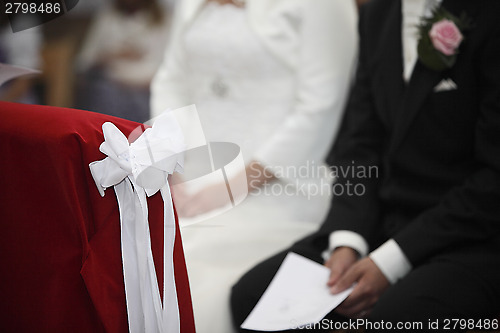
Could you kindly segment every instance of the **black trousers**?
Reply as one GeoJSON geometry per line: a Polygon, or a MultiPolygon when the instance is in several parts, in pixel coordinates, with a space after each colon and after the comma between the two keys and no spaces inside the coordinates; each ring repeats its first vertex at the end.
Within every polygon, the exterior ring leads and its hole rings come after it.
{"type": "MultiPolygon", "coordinates": [[[[497,319],[500,312],[500,277],[498,266],[493,268],[486,274],[478,274],[477,269],[497,265],[498,261],[489,263],[479,259],[477,264],[471,267],[449,259],[449,256],[439,256],[415,268],[404,278],[385,291],[364,323],[362,331],[371,332],[399,331],[412,332],[447,332],[471,330],[492,330],[500,331],[500,324],[497,319]]],[[[304,243],[299,243],[259,264],[248,272],[233,286],[231,296],[231,307],[234,325],[242,332],[249,332],[239,328],[268,286],[288,252],[294,252],[321,263],[320,252],[304,243]]],[[[326,318],[333,322],[345,322],[343,328],[356,331],[359,327],[347,318],[341,317],[332,312],[326,318]]],[[[308,331],[327,332],[336,326],[332,324],[328,329],[317,328],[308,331]]]]}

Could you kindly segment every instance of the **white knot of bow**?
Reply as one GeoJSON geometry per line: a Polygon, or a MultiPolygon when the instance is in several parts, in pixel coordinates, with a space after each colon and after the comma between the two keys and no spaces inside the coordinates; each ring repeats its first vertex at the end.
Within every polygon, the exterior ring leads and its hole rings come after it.
{"type": "Polygon", "coordinates": [[[172,112],[165,112],[131,144],[120,130],[110,122],[104,123],[102,127],[105,140],[99,150],[108,156],[104,160],[89,163],[90,170],[102,197],[106,188],[113,186],[117,198],[120,215],[122,260],[129,327],[130,333],[180,332],[180,319],[175,282],[173,260],[173,252],[175,240],[175,219],[171,195],[167,177],[175,171],[181,171],[183,163],[182,154],[185,148],[183,134],[172,112]],[[148,218],[147,196],[151,196],[160,190],[164,204],[163,303],[160,296],[153,259],[148,218]]]}

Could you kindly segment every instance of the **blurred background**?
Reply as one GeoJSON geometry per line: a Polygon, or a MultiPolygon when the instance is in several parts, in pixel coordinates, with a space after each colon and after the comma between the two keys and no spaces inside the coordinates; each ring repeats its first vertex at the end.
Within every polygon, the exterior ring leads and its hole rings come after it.
{"type": "Polygon", "coordinates": [[[6,15],[0,17],[0,62],[41,70],[41,75],[13,80],[2,86],[0,93],[0,100],[84,109],[98,112],[104,110],[110,114],[142,122],[148,119],[149,84],[161,61],[168,39],[175,0],[81,0],[71,11],[51,21],[36,27],[13,33],[6,15]],[[129,97],[117,99],[118,95],[129,97]]]}

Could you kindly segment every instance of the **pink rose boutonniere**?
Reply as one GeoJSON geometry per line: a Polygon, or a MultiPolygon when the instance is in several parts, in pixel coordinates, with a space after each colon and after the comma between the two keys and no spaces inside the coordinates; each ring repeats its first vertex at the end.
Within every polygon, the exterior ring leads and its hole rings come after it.
{"type": "Polygon", "coordinates": [[[429,32],[430,39],[435,49],[447,56],[451,56],[457,53],[458,48],[463,39],[463,35],[453,21],[446,19],[442,19],[442,20],[434,24],[429,32]]]}
{"type": "Polygon", "coordinates": [[[418,51],[419,59],[424,65],[433,70],[440,71],[450,68],[455,64],[459,48],[464,40],[463,32],[470,29],[471,25],[470,21],[465,14],[458,18],[445,10],[441,8],[433,11],[433,15],[429,18],[424,18],[419,27],[419,34],[418,51]]]}

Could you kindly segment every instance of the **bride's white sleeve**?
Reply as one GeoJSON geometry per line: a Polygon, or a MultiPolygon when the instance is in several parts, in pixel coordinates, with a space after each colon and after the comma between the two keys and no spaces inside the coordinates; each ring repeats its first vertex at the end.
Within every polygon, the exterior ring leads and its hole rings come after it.
{"type": "Polygon", "coordinates": [[[182,32],[182,25],[180,21],[178,13],[176,13],[172,27],[171,41],[167,47],[165,53],[164,58],[160,67],[153,79],[151,85],[150,111],[151,117],[155,117],[159,115],[166,109],[176,109],[190,104],[186,70],[187,64],[182,32]]]}
{"type": "Polygon", "coordinates": [[[277,130],[270,140],[255,153],[254,158],[270,169],[304,165],[307,160],[319,163],[323,162],[337,132],[341,119],[352,79],[357,58],[358,39],[357,30],[357,12],[353,1],[339,0],[306,0],[302,2],[304,7],[300,31],[299,57],[296,70],[297,85],[294,106],[286,120],[277,130]]]}

